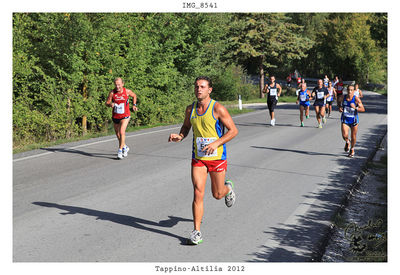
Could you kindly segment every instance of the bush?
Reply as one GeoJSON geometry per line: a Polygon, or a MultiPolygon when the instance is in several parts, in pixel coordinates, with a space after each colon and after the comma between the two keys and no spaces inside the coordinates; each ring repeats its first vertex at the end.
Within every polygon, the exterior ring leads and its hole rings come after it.
{"type": "Polygon", "coordinates": [[[253,97],[257,97],[257,89],[254,85],[246,83],[242,80],[244,75],[245,74],[241,68],[237,66],[231,65],[226,68],[222,73],[222,74],[212,77],[213,81],[213,98],[217,100],[223,101],[227,101],[234,100],[238,99],[238,95],[242,95],[242,99],[248,99],[253,97]]]}

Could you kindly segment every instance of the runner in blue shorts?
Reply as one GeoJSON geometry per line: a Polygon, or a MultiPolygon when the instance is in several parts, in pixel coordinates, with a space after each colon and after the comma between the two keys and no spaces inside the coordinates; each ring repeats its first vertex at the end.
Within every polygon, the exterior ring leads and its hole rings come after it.
{"type": "Polygon", "coordinates": [[[302,83],[301,88],[301,89],[299,92],[296,104],[298,104],[300,103],[299,107],[300,109],[300,115],[301,127],[304,127],[303,115],[304,111],[307,119],[309,117],[309,113],[310,99],[311,95],[310,91],[308,91],[306,83],[302,83]]]}
{"type": "Polygon", "coordinates": [[[323,86],[323,80],[319,78],[318,82],[318,86],[314,88],[314,89],[312,93],[312,98],[315,99],[314,105],[316,113],[316,117],[318,122],[318,128],[322,128],[321,119],[323,123],[326,123],[325,113],[325,109],[326,99],[329,95],[327,88],[323,86]]]}
{"type": "Polygon", "coordinates": [[[342,113],[341,118],[341,127],[342,137],[345,141],[345,146],[344,148],[345,152],[349,152],[348,157],[354,157],[354,149],[356,142],[356,135],[357,135],[359,119],[358,112],[365,112],[365,109],[359,97],[354,95],[354,86],[350,85],[347,89],[347,96],[344,98],[343,103],[339,110],[342,113]],[[349,129],[351,129],[351,139],[349,142],[349,129]],[[351,146],[349,150],[350,144],[351,146]]]}

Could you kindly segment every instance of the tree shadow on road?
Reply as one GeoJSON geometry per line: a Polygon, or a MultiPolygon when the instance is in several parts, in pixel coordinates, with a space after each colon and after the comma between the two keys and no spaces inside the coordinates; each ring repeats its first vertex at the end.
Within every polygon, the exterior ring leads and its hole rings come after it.
{"type": "MultiPolygon", "coordinates": [[[[335,222],[334,218],[347,203],[352,191],[357,185],[359,181],[360,173],[366,166],[368,162],[374,155],[377,147],[387,131],[387,124],[381,124],[372,128],[357,140],[356,151],[356,156],[352,158],[343,157],[347,154],[343,153],[342,157],[337,158],[338,166],[337,170],[331,171],[328,176],[327,180],[322,181],[313,192],[303,195],[304,201],[298,206],[306,210],[294,214],[289,224],[280,224],[275,227],[271,227],[265,232],[269,237],[268,241],[262,245],[258,247],[258,251],[251,254],[252,258],[249,262],[302,262],[321,261],[326,246],[329,240],[329,233],[332,230],[331,225],[335,222]]],[[[300,153],[306,153],[295,150],[288,150],[300,153]]],[[[282,150],[273,147],[272,150],[282,150]]],[[[272,149],[270,148],[260,148],[263,149],[272,149]]]]}
{"type": "Polygon", "coordinates": [[[167,228],[171,228],[178,224],[178,222],[193,222],[193,220],[179,217],[172,216],[168,216],[168,219],[157,222],[152,221],[135,217],[96,210],[80,207],[64,205],[54,203],[44,202],[33,202],[32,204],[44,207],[55,208],[67,211],[59,214],[64,215],[84,214],[84,215],[96,217],[97,220],[107,220],[119,224],[133,227],[139,229],[155,233],[171,237],[178,239],[181,243],[181,245],[186,245],[187,238],[182,237],[169,232],[158,229],[145,226],[144,225],[154,226],[158,227],[167,228]]]}
{"type": "Polygon", "coordinates": [[[256,149],[262,149],[278,151],[291,152],[300,154],[311,155],[331,156],[338,157],[338,155],[336,154],[324,153],[308,151],[296,150],[292,149],[280,148],[267,147],[259,146],[249,146],[256,149]]]}

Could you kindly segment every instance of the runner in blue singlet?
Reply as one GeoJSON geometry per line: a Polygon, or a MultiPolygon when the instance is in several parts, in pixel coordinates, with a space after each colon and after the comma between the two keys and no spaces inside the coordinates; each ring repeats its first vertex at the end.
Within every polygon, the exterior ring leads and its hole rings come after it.
{"type": "Polygon", "coordinates": [[[299,107],[300,109],[300,115],[301,127],[304,127],[303,115],[304,111],[307,119],[309,117],[309,113],[310,99],[311,95],[310,91],[308,91],[306,83],[302,83],[301,88],[301,89],[299,92],[296,104],[298,104],[300,103],[299,107]]]}
{"type": "Polygon", "coordinates": [[[347,89],[347,96],[344,98],[343,103],[339,110],[342,113],[341,118],[341,127],[342,137],[345,141],[345,146],[344,148],[345,152],[349,152],[348,157],[354,157],[354,149],[356,142],[356,135],[357,135],[359,119],[358,112],[365,112],[365,109],[359,97],[354,95],[354,85],[349,85],[347,89]],[[351,139],[349,142],[349,129],[351,129],[351,139]],[[350,144],[351,146],[349,150],[350,144]]]}

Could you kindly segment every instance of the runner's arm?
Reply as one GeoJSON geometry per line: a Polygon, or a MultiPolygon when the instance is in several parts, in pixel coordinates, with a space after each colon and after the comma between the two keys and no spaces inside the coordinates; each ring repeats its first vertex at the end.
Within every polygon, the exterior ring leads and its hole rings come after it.
{"type": "Polygon", "coordinates": [[[264,93],[268,93],[268,85],[267,83],[264,87],[263,92],[264,93]]]}
{"type": "Polygon", "coordinates": [[[112,101],[113,92],[110,92],[106,102],[105,105],[112,108],[114,107],[114,103],[112,101]]]}
{"type": "Polygon", "coordinates": [[[216,119],[221,121],[222,124],[226,127],[228,131],[220,138],[204,147],[202,151],[203,151],[207,154],[211,154],[220,146],[228,142],[235,137],[238,133],[238,131],[233,121],[233,120],[228,111],[225,107],[217,102],[214,107],[214,115],[216,119]]]}
{"type": "Polygon", "coordinates": [[[280,85],[278,84],[277,83],[277,87],[279,91],[278,92],[278,97],[280,97],[282,89],[280,85]]]}
{"type": "Polygon", "coordinates": [[[313,96],[315,93],[315,87],[312,92],[310,94],[310,98],[309,99],[311,100],[315,97],[313,96]]]}
{"type": "Polygon", "coordinates": [[[361,101],[361,98],[360,100],[357,96],[355,100],[356,102],[356,108],[358,112],[365,112],[365,109],[361,101]]]}
{"type": "Polygon", "coordinates": [[[180,130],[180,132],[179,134],[175,134],[175,133],[170,134],[168,142],[178,142],[183,140],[188,134],[191,128],[190,117],[192,109],[192,105],[188,105],[185,112],[185,119],[183,124],[180,130]]]}
{"type": "Polygon", "coordinates": [[[133,105],[132,109],[135,111],[137,111],[136,102],[137,104],[137,98],[136,94],[132,91],[131,90],[127,90],[127,94],[133,98],[133,105]]]}

